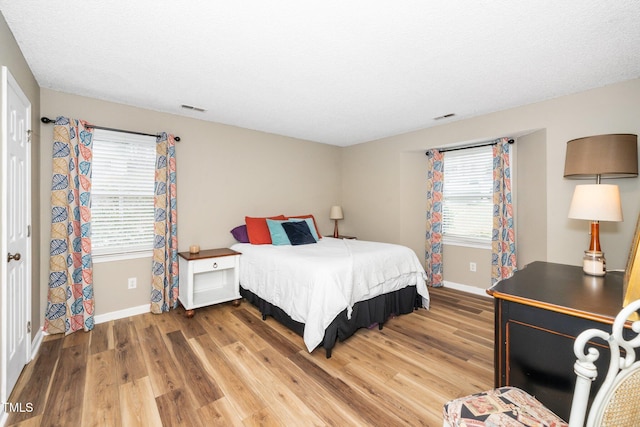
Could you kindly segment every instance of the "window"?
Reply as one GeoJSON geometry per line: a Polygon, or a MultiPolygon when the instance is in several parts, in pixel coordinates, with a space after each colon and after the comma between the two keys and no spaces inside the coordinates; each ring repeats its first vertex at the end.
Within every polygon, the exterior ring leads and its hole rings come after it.
{"type": "Polygon", "coordinates": [[[118,258],[129,258],[149,255],[153,248],[154,230],[154,186],[156,143],[155,137],[95,129],[93,143],[91,206],[92,212],[92,254],[99,259],[113,259],[113,254],[118,258]]]}
{"type": "Polygon", "coordinates": [[[492,234],[493,186],[493,161],[492,146],[480,147],[448,152],[444,153],[443,211],[443,238],[445,244],[455,244],[469,246],[490,247],[492,234]]]}

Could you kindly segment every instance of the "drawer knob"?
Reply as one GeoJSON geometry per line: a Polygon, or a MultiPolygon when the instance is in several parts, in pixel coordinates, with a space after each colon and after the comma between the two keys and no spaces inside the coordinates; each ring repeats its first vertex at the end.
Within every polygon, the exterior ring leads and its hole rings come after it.
{"type": "Polygon", "coordinates": [[[218,266],[219,265],[215,262],[214,261],[213,268],[217,268],[218,266]]]}

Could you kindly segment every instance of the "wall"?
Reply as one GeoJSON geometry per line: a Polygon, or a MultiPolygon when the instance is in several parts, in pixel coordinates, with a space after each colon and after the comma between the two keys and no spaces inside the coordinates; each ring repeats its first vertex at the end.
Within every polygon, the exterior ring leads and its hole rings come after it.
{"type": "Polygon", "coordinates": [[[483,249],[459,246],[455,245],[443,245],[443,276],[445,281],[457,285],[462,285],[480,288],[488,288],[491,284],[491,251],[487,249],[483,249]],[[476,264],[476,271],[471,271],[470,266],[472,262],[476,264]]]}
{"type": "MultiPolygon", "coordinates": [[[[331,233],[333,228],[329,217],[329,206],[340,203],[341,164],[339,147],[311,142],[142,109],[114,103],[42,89],[42,114],[52,119],[59,115],[83,119],[97,125],[151,133],[165,131],[181,137],[177,145],[178,223],[179,251],[188,251],[189,245],[198,244],[203,248],[227,247],[235,242],[228,230],[244,222],[244,216],[291,215],[311,213],[315,215],[322,232],[331,233]]],[[[151,259],[141,259],[94,264],[94,288],[96,299],[96,316],[149,304],[151,259]],[[138,289],[127,290],[128,277],[137,277],[138,289]]],[[[50,188],[52,125],[42,125],[43,144],[40,167],[42,176],[41,183],[43,189],[50,188]]],[[[45,309],[48,263],[49,215],[43,213],[41,246],[42,268],[41,310],[45,309]]],[[[41,198],[44,213],[49,211],[49,193],[43,190],[41,198]]]]}
{"type": "Polygon", "coordinates": [[[522,268],[532,261],[547,259],[547,252],[546,239],[539,236],[541,230],[546,230],[548,221],[547,215],[546,156],[546,133],[543,129],[517,138],[517,164],[515,170],[515,203],[518,258],[517,264],[518,268],[522,268]]]}
{"type": "MultiPolygon", "coordinates": [[[[562,178],[567,140],[590,135],[613,133],[640,134],[640,78],[576,94],[454,122],[349,147],[343,148],[342,197],[345,212],[344,229],[361,238],[401,243],[414,249],[420,258],[424,258],[424,220],[426,163],[424,153],[426,149],[473,141],[488,140],[504,136],[519,136],[516,168],[522,169],[517,178],[519,208],[523,215],[516,219],[523,241],[519,243],[525,263],[540,260],[581,266],[582,253],[588,246],[588,224],[584,221],[567,219],[567,214],[574,187],[578,182],[562,178]]],[[[624,269],[640,207],[640,181],[636,179],[606,180],[620,186],[625,221],[621,223],[602,223],[601,240],[609,269],[624,269]]],[[[469,270],[468,259],[458,261],[454,258],[445,260],[445,281],[448,270],[469,270]]]]}
{"type": "MultiPolygon", "coordinates": [[[[39,191],[40,174],[38,166],[39,162],[40,140],[39,124],[40,104],[39,87],[2,15],[0,15],[0,65],[7,67],[31,103],[32,124],[31,153],[32,170],[31,174],[32,210],[32,251],[30,255],[32,264],[32,288],[31,292],[32,300],[31,321],[36,327],[32,328],[32,338],[38,331],[38,326],[42,321],[42,316],[39,309],[40,303],[40,279],[39,240],[40,236],[39,219],[40,214],[39,191]]],[[[5,262],[0,262],[0,277],[4,277],[5,262]]],[[[0,151],[0,165],[3,159],[0,151]]],[[[0,136],[4,131],[0,127],[0,136]]],[[[1,92],[0,99],[4,96],[1,92]]],[[[0,175],[0,187],[2,184],[0,175]]]]}

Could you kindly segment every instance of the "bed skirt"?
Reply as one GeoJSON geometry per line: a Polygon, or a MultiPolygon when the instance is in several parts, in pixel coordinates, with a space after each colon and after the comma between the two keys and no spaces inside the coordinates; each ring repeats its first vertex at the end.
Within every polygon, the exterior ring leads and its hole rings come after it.
{"type": "MultiPolygon", "coordinates": [[[[325,350],[327,359],[331,357],[332,350],[338,340],[343,341],[352,335],[359,329],[377,325],[381,330],[385,321],[392,316],[409,313],[422,306],[421,296],[417,293],[416,286],[408,286],[399,290],[356,303],[353,308],[351,319],[348,319],[346,309],[338,315],[326,329],[321,345],[325,350]]],[[[240,293],[245,299],[258,308],[264,321],[269,315],[302,337],[304,330],[304,324],[294,320],[280,308],[269,303],[241,286],[240,293]]]]}

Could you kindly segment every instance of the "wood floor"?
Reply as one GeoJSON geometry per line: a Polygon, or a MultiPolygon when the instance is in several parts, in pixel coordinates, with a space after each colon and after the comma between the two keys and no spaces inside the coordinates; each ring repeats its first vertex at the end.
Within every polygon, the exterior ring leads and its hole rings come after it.
{"type": "Polygon", "coordinates": [[[442,425],[442,404],[452,398],[491,388],[493,381],[493,308],[492,299],[442,288],[430,289],[431,308],[388,320],[383,329],[362,329],[346,341],[337,344],[329,360],[321,349],[308,354],[302,339],[270,318],[262,322],[259,312],[245,301],[237,308],[228,303],[197,310],[193,319],[184,318],[182,308],[163,315],[144,314],[97,325],[91,333],[78,332],[66,337],[50,336],[45,339],[36,359],[26,367],[9,401],[23,408],[10,413],[7,425],[34,426],[174,426],[301,426],[306,425],[365,426],[442,425]]]}

